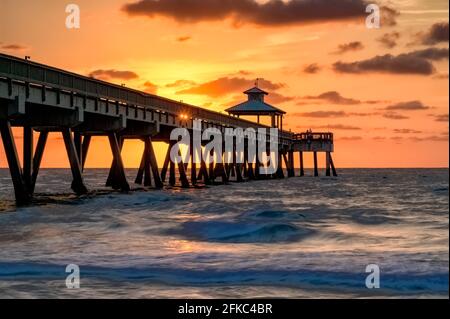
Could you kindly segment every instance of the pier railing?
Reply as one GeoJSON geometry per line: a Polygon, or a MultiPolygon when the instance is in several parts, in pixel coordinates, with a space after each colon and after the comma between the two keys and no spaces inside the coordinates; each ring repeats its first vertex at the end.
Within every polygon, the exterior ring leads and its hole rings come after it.
{"type": "Polygon", "coordinates": [[[334,139],[333,133],[312,132],[305,132],[307,133],[303,133],[295,134],[293,136],[293,140],[298,141],[314,141],[329,142],[333,143],[333,139],[334,139]]]}

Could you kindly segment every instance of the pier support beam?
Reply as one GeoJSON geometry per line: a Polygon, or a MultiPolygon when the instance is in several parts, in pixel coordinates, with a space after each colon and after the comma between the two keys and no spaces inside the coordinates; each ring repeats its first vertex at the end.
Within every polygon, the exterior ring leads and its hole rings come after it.
{"type": "Polygon", "coordinates": [[[279,150],[278,155],[278,165],[276,174],[276,178],[284,179],[283,178],[285,177],[284,174],[282,162],[283,161],[283,157],[282,150],[279,150]]]}
{"type": "Polygon", "coordinates": [[[34,148],[33,143],[33,129],[29,126],[25,126],[23,129],[23,174],[25,183],[28,190],[31,190],[32,177],[33,155],[34,148]]]}
{"type": "Polygon", "coordinates": [[[90,147],[91,137],[90,135],[85,135],[83,139],[83,141],[81,149],[81,163],[82,171],[84,171],[86,161],[89,148],[90,147]]]}
{"type": "Polygon", "coordinates": [[[319,176],[318,167],[317,152],[313,152],[314,162],[314,175],[315,177],[319,176]]]}
{"type": "Polygon", "coordinates": [[[87,193],[88,191],[84,183],[82,175],[80,162],[78,156],[73,137],[70,128],[66,128],[62,130],[62,133],[69,161],[71,168],[73,179],[72,186],[71,186],[74,191],[77,195],[82,195],[87,193]]]}
{"type": "Polygon", "coordinates": [[[301,151],[299,152],[300,166],[300,175],[302,178],[305,174],[304,169],[304,163],[303,152],[301,151]]]}
{"type": "Polygon", "coordinates": [[[160,175],[156,157],[151,137],[147,136],[142,139],[144,143],[144,149],[140,165],[135,182],[137,184],[141,184],[144,177],[144,186],[152,186],[152,178],[154,187],[158,189],[163,188],[163,183],[161,180],[161,175],[160,175]]]}
{"type": "MultiPolygon", "coordinates": [[[[195,148],[194,143],[194,136],[191,136],[190,144],[191,160],[191,175],[190,173],[191,181],[191,182],[194,187],[197,183],[197,160],[199,157],[198,150],[195,148]]],[[[201,158],[201,153],[200,156],[201,158]]]]}
{"type": "Polygon", "coordinates": [[[10,122],[6,121],[0,120],[0,130],[3,143],[6,155],[11,176],[13,183],[16,201],[17,205],[23,205],[28,204],[31,200],[31,195],[26,186],[23,176],[22,168],[21,168],[14,139],[11,128],[10,122]]]}
{"type": "Polygon", "coordinates": [[[148,161],[147,165],[150,166],[151,171],[153,176],[153,179],[155,187],[159,189],[163,187],[163,183],[162,182],[159,174],[159,170],[157,162],[156,155],[154,150],[152,141],[151,137],[148,137],[145,142],[145,147],[148,161]]]}
{"type": "Polygon", "coordinates": [[[330,163],[332,170],[334,178],[335,177],[339,176],[338,175],[334,165],[334,163],[330,152],[329,157],[330,163]]]}
{"type": "Polygon", "coordinates": [[[33,159],[33,168],[31,180],[31,184],[30,193],[33,194],[34,192],[38,174],[40,167],[45,147],[48,137],[48,133],[47,131],[43,131],[38,134],[40,135],[39,136],[38,141],[33,159]]]}
{"type": "Polygon", "coordinates": [[[114,189],[119,189],[124,192],[130,192],[130,187],[127,181],[123,161],[121,155],[121,151],[123,144],[123,139],[119,143],[116,133],[109,133],[108,136],[109,141],[114,160],[111,168],[112,172],[111,185],[114,189]]]}
{"type": "Polygon", "coordinates": [[[289,151],[288,154],[288,161],[289,165],[288,172],[288,178],[295,177],[294,159],[294,155],[293,151],[289,151]]]}
{"type": "Polygon", "coordinates": [[[326,176],[331,176],[330,165],[330,152],[326,152],[326,176]]]}

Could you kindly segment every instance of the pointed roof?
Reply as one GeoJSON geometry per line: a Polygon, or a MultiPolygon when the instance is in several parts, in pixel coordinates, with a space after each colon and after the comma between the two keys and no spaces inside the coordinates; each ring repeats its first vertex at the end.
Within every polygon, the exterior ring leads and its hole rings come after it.
{"type": "Polygon", "coordinates": [[[244,94],[261,94],[268,95],[269,93],[255,86],[255,87],[252,88],[244,92],[244,94]]]}

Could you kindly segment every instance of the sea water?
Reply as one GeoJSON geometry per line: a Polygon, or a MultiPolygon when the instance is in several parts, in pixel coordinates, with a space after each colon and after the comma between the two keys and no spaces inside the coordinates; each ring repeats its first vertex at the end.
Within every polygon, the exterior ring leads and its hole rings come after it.
{"type": "MultiPolygon", "coordinates": [[[[214,186],[194,189],[168,188],[161,190],[139,190],[126,194],[104,191],[78,198],[70,194],[70,170],[43,169],[40,173],[36,189],[38,201],[29,207],[18,208],[14,206],[12,184],[7,170],[0,170],[0,298],[260,298],[269,297],[292,298],[407,298],[448,297],[449,253],[449,169],[342,169],[338,178],[308,176],[279,180],[265,180],[214,186]],[[80,289],[69,289],[66,284],[66,267],[71,263],[80,268],[80,289]],[[380,271],[380,289],[367,289],[366,282],[368,265],[376,265],[380,271]]],[[[90,189],[103,189],[108,170],[86,170],[85,179],[90,189]]],[[[130,182],[136,170],[129,170],[130,182]]]]}

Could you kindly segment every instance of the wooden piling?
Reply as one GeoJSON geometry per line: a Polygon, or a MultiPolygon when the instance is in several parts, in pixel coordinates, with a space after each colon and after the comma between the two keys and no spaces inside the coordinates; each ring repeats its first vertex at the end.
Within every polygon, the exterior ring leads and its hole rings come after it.
{"type": "Polygon", "coordinates": [[[89,150],[91,140],[91,136],[89,135],[85,135],[83,139],[81,151],[81,163],[82,171],[84,171],[85,166],[88,152],[89,150]]]}
{"type": "Polygon", "coordinates": [[[116,133],[113,132],[108,134],[108,137],[115,164],[114,172],[111,183],[114,189],[119,189],[124,192],[130,191],[130,187],[127,181],[123,161],[121,155],[121,149],[120,145],[123,145],[123,142],[119,143],[116,133]]]}
{"type": "Polygon", "coordinates": [[[326,152],[326,176],[331,176],[330,167],[330,152],[326,152]]]}
{"type": "Polygon", "coordinates": [[[336,177],[338,176],[336,169],[334,165],[334,163],[330,152],[329,158],[331,167],[332,168],[333,176],[336,177]]]}
{"type": "Polygon", "coordinates": [[[71,131],[72,130],[68,128],[62,129],[62,134],[70,164],[73,178],[72,184],[71,186],[75,193],[78,195],[86,194],[88,191],[84,183],[81,170],[80,160],[79,160],[74,141],[71,131]]]}
{"type": "Polygon", "coordinates": [[[9,121],[0,121],[0,130],[3,143],[8,163],[11,176],[13,183],[16,201],[17,205],[23,205],[28,204],[31,200],[31,195],[26,187],[26,184],[23,177],[23,174],[18,155],[14,139],[9,121]]]}
{"type": "Polygon", "coordinates": [[[318,167],[317,152],[313,152],[314,162],[314,175],[315,177],[319,176],[318,167]]]}
{"type": "Polygon", "coordinates": [[[159,189],[163,187],[163,184],[160,177],[158,164],[157,163],[156,155],[154,150],[152,141],[151,137],[148,137],[146,141],[146,146],[148,155],[148,159],[150,167],[152,172],[154,184],[155,188],[159,189]]]}
{"type": "Polygon", "coordinates": [[[33,159],[33,166],[31,182],[30,193],[33,194],[34,192],[38,174],[40,167],[43,155],[48,137],[48,133],[47,131],[43,131],[39,133],[38,144],[37,142],[35,153],[33,159]]]}
{"type": "Polygon", "coordinates": [[[300,163],[300,175],[302,178],[305,174],[304,169],[304,165],[303,152],[300,151],[299,153],[300,163]]]}

